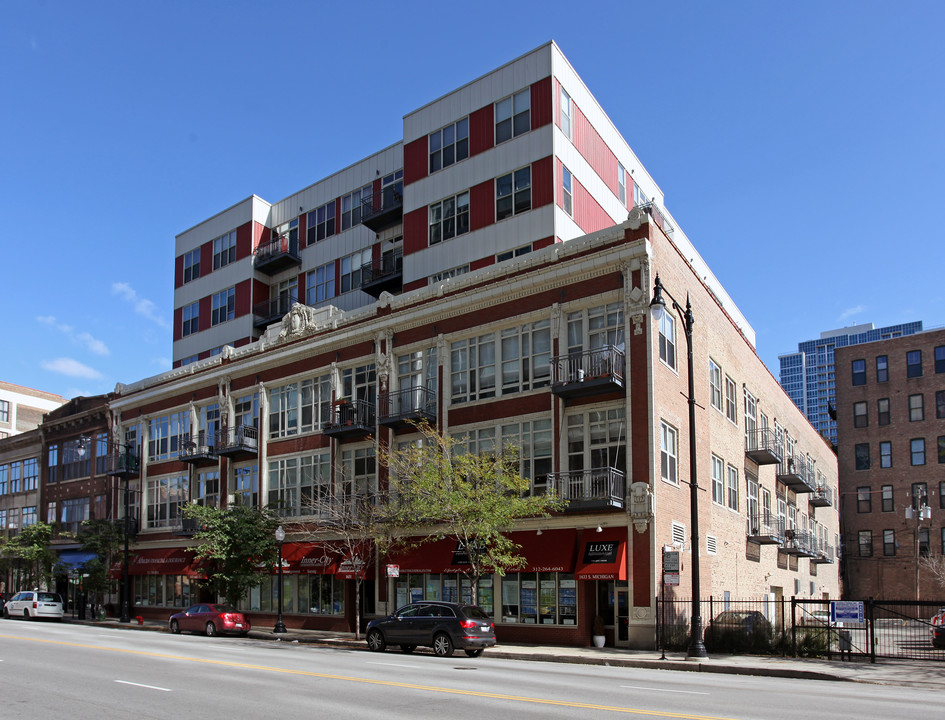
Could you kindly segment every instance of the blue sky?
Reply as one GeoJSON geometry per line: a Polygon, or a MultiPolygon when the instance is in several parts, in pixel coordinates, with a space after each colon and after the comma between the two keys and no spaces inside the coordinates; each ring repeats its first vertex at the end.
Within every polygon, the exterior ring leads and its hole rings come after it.
{"type": "Polygon", "coordinates": [[[554,38],[665,193],[667,206],[756,330],[758,353],[777,377],[777,357],[825,330],[863,322],[887,325],[921,318],[928,327],[943,326],[942,240],[945,214],[945,4],[937,1],[654,2],[477,2],[462,6],[413,2],[166,1],[137,2],[0,0],[0,210],[3,220],[3,285],[10,324],[0,357],[0,379],[69,396],[99,394],[171,368],[174,236],[253,193],[273,202],[400,139],[402,115],[554,38]]]}

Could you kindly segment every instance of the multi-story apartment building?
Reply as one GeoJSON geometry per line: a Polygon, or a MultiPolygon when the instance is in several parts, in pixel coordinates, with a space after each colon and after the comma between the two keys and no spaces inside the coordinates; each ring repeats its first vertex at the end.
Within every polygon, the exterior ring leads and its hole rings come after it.
{"type": "Polygon", "coordinates": [[[870,323],[822,332],[819,339],[798,343],[798,352],[779,356],[781,385],[814,426],[833,444],[837,444],[837,422],[833,412],[836,405],[834,354],[836,349],[853,345],[913,334],[922,330],[922,322],[918,321],[877,329],[870,323]]]}
{"type": "Polygon", "coordinates": [[[931,599],[941,597],[941,590],[921,567],[920,557],[945,554],[945,388],[945,330],[938,329],[836,350],[838,448],[843,532],[845,593],[852,598],[931,599]]]}
{"type": "Polygon", "coordinates": [[[55,394],[0,381],[0,439],[36,428],[41,423],[44,413],[54,409],[66,402],[65,398],[55,394]]]}
{"type": "MultiPolygon", "coordinates": [[[[42,441],[40,429],[32,429],[0,440],[0,537],[10,538],[18,534],[22,528],[39,520],[40,494],[40,459],[42,451],[42,441]]],[[[0,564],[0,592],[5,593],[22,588],[20,568],[14,560],[0,564]]]]}

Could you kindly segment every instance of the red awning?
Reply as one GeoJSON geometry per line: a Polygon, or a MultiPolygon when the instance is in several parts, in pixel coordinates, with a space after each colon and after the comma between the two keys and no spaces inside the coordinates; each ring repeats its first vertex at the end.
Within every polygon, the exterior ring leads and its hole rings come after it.
{"type": "Polygon", "coordinates": [[[430,541],[418,546],[397,551],[391,554],[388,561],[391,564],[400,565],[400,574],[413,573],[426,573],[463,572],[462,568],[454,565],[452,570],[446,569],[452,565],[456,542],[452,539],[445,538],[440,540],[430,541]]]}
{"type": "MultiPolygon", "coordinates": [[[[184,575],[196,579],[206,579],[206,573],[200,568],[193,551],[185,548],[163,548],[155,549],[136,550],[129,559],[129,575],[184,575]]],[[[120,559],[111,566],[109,574],[112,578],[121,578],[124,560],[120,559]]]]}
{"type": "Polygon", "coordinates": [[[627,580],[627,528],[605,528],[599,533],[592,531],[585,531],[578,554],[575,578],[581,580],[627,580]]]}
{"type": "MultiPolygon", "coordinates": [[[[283,546],[283,572],[293,574],[333,574],[337,571],[338,561],[336,553],[320,544],[306,543],[288,543],[283,546]]],[[[278,566],[274,565],[272,572],[277,574],[278,566]]]]}

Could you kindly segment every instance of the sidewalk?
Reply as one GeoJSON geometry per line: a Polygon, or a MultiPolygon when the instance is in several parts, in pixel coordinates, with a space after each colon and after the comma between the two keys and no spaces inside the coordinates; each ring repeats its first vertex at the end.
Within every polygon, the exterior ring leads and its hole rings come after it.
{"type": "MultiPolygon", "coordinates": [[[[860,659],[850,661],[747,655],[712,655],[704,662],[688,660],[682,652],[667,653],[663,660],[659,651],[633,650],[611,648],[546,646],[514,643],[503,643],[487,650],[487,655],[505,659],[598,665],[621,667],[821,680],[845,681],[907,686],[932,690],[945,690],[945,664],[933,661],[878,659],[875,665],[860,659]]],[[[249,637],[258,640],[307,644],[367,651],[363,637],[356,641],[353,633],[290,629],[284,634],[275,634],[269,628],[250,631],[249,637]]],[[[167,632],[165,624],[149,620],[139,626],[133,619],[131,624],[123,624],[113,619],[102,621],[76,620],[64,617],[65,622],[106,627],[157,632],[167,632]]]]}

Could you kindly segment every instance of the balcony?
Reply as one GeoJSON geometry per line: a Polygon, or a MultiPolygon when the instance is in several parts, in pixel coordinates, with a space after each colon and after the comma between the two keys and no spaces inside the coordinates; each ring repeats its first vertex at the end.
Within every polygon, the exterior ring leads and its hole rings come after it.
{"type": "Polygon", "coordinates": [[[344,440],[373,434],[375,430],[375,405],[362,400],[352,401],[342,400],[333,403],[330,420],[323,427],[323,435],[344,440]]]}
{"type": "Polygon", "coordinates": [[[178,455],[178,460],[196,465],[204,465],[217,462],[217,457],[214,451],[214,446],[210,444],[205,431],[201,431],[196,435],[192,436],[181,443],[181,448],[178,455]]]}
{"type": "Polygon", "coordinates": [[[798,454],[779,463],[776,473],[776,479],[783,484],[797,493],[812,493],[815,489],[815,484],[808,479],[808,466],[806,460],[803,456],[798,454]]]}
{"type": "Polygon", "coordinates": [[[426,422],[430,424],[435,424],[437,417],[437,393],[424,387],[411,387],[394,392],[380,393],[378,400],[378,424],[388,427],[397,428],[407,427],[412,423],[426,422]]]}
{"type": "Polygon", "coordinates": [[[109,452],[106,459],[105,466],[105,474],[109,476],[124,478],[129,478],[138,477],[140,470],[140,460],[138,455],[133,452],[115,449],[109,452]]]}
{"type": "Polygon", "coordinates": [[[746,435],[746,456],[759,465],[780,463],[782,459],[780,448],[774,431],[769,428],[752,431],[746,435]]]}
{"type": "Polygon", "coordinates": [[[379,258],[361,266],[361,290],[376,298],[383,292],[399,293],[402,288],[403,274],[403,252],[401,248],[383,255],[379,258]]]}
{"type": "Polygon", "coordinates": [[[192,537],[200,528],[199,521],[195,518],[190,518],[182,517],[180,520],[180,524],[172,529],[172,535],[179,537],[192,537]]]}
{"type": "Polygon", "coordinates": [[[270,276],[274,275],[289,267],[301,265],[301,259],[299,255],[297,238],[291,238],[283,234],[283,236],[274,238],[268,242],[261,244],[257,247],[254,259],[254,268],[270,276]]]}
{"type": "Polygon", "coordinates": [[[794,529],[788,529],[784,531],[785,540],[784,544],[780,547],[779,551],[785,554],[801,557],[817,557],[818,554],[813,545],[814,539],[810,533],[794,529]]]}
{"type": "Polygon", "coordinates": [[[816,555],[810,558],[811,563],[816,564],[831,564],[835,563],[834,550],[832,546],[827,545],[819,547],[816,555]]]}
{"type": "Polygon", "coordinates": [[[822,485],[818,485],[810,495],[808,499],[811,506],[818,507],[828,507],[833,505],[833,499],[831,489],[822,485]]]}
{"type": "Polygon", "coordinates": [[[271,324],[281,321],[283,317],[287,314],[294,304],[298,302],[297,297],[293,295],[284,295],[280,297],[255,304],[253,308],[254,322],[254,327],[258,329],[263,330],[271,324]]]}
{"type": "Polygon", "coordinates": [[[392,186],[384,188],[379,193],[362,198],[361,219],[361,224],[367,227],[375,233],[379,233],[402,222],[403,216],[403,201],[402,184],[392,186]]]}
{"type": "Polygon", "coordinates": [[[603,347],[553,358],[551,362],[552,374],[552,392],[562,398],[575,398],[616,391],[623,392],[625,387],[625,356],[622,349],[608,345],[603,347]]]}
{"type": "Polygon", "coordinates": [[[225,426],[216,432],[214,451],[217,456],[234,458],[254,456],[258,454],[258,429],[250,425],[243,424],[230,428],[225,426]]]}
{"type": "Polygon", "coordinates": [[[552,473],[547,476],[548,488],[555,491],[559,499],[566,503],[568,511],[599,509],[624,508],[626,503],[626,486],[624,472],[610,467],[552,473]]]}
{"type": "Polygon", "coordinates": [[[782,532],[780,519],[768,512],[764,512],[748,519],[747,524],[747,537],[748,541],[758,544],[781,544],[784,538],[782,532]]]}

